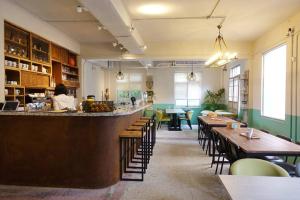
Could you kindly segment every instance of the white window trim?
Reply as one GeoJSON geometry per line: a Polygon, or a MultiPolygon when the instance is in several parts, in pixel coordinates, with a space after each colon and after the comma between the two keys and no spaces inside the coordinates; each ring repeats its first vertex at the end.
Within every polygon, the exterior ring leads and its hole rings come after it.
{"type": "MultiPolygon", "coordinates": [[[[230,77],[230,72],[229,70],[229,75],[228,90],[228,102],[233,103],[239,103],[240,95],[240,74],[236,75],[237,76],[230,77]],[[238,84],[237,88],[238,92],[237,101],[234,101],[234,97],[233,95],[232,100],[229,100],[229,92],[230,82],[231,78],[233,81],[233,94],[234,96],[234,91],[235,87],[234,86],[234,82],[237,78],[238,82],[238,84]]],[[[240,64],[235,66],[229,69],[232,70],[235,68],[239,67],[241,71],[241,66],[240,64]]]]}
{"type": "MultiPolygon", "coordinates": [[[[287,42],[284,42],[279,44],[275,46],[274,46],[266,51],[262,53],[261,60],[261,116],[268,119],[276,121],[281,123],[285,121],[286,119],[286,100],[285,103],[285,113],[284,118],[278,118],[265,115],[264,114],[263,107],[264,109],[263,102],[264,104],[263,98],[264,100],[264,55],[265,55],[273,50],[281,47],[282,46],[286,45],[287,49],[286,56],[286,76],[287,76],[287,70],[288,50],[288,46],[287,42]]],[[[287,92],[287,88],[285,89],[285,93],[287,92]]],[[[287,81],[287,77],[286,77],[286,81],[287,81]]],[[[287,85],[285,86],[287,87],[287,85]]]]}

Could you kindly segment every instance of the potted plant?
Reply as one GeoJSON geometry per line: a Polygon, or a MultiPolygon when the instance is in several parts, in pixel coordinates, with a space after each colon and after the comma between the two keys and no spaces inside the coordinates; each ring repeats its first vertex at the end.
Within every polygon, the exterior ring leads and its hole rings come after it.
{"type": "Polygon", "coordinates": [[[204,101],[202,105],[202,109],[205,110],[209,110],[213,111],[218,110],[226,110],[227,108],[226,104],[224,103],[225,101],[225,89],[223,88],[217,91],[213,91],[207,90],[207,92],[205,96],[204,101]]]}

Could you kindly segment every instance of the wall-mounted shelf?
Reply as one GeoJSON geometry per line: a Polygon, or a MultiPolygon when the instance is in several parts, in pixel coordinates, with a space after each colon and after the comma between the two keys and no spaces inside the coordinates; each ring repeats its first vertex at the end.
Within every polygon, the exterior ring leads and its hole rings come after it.
{"type": "MultiPolygon", "coordinates": [[[[15,88],[19,87],[28,88],[53,88],[55,85],[55,80],[58,80],[57,83],[65,83],[67,87],[75,91],[75,96],[76,94],[76,89],[80,86],[79,81],[79,71],[77,67],[77,54],[74,53],[64,48],[54,44],[42,37],[8,22],[5,21],[4,54],[5,52],[5,71],[6,83],[17,83],[17,85],[6,84],[4,88],[15,88]],[[53,72],[53,64],[56,60],[60,65],[60,71],[58,76],[57,69],[53,72]],[[62,72],[62,66],[67,66],[70,70],[62,72]],[[64,77],[67,80],[63,80],[63,75],[64,77]]],[[[13,99],[24,97],[23,95],[18,95],[12,94],[14,96],[6,95],[6,98],[13,99]]]]}

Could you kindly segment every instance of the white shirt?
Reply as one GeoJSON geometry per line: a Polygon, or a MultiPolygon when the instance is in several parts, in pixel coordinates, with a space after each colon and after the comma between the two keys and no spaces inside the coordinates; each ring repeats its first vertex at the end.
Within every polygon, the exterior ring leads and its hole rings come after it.
{"type": "Polygon", "coordinates": [[[75,98],[72,96],[68,96],[64,94],[59,95],[55,96],[53,98],[53,104],[54,110],[61,110],[66,108],[74,110],[76,110],[75,105],[75,98]]]}

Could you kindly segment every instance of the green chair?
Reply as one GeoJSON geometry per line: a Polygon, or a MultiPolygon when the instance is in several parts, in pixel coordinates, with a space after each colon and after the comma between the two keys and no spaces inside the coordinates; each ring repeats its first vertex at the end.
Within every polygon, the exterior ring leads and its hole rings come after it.
{"type": "Polygon", "coordinates": [[[230,174],[234,175],[251,176],[272,176],[285,177],[289,177],[289,176],[288,172],[281,167],[265,160],[257,159],[245,158],[247,159],[241,159],[233,163],[230,168],[230,174]]]}
{"type": "Polygon", "coordinates": [[[153,108],[147,108],[149,109],[145,109],[144,113],[144,117],[147,117],[152,118],[154,113],[154,112],[153,108]]]}
{"type": "Polygon", "coordinates": [[[162,110],[157,110],[156,113],[157,127],[157,129],[161,127],[161,123],[164,122],[169,122],[171,121],[170,117],[166,116],[164,116],[164,114],[162,110]]]}
{"type": "Polygon", "coordinates": [[[181,116],[179,117],[180,121],[180,127],[181,125],[181,121],[183,120],[187,121],[187,123],[192,131],[191,119],[192,121],[193,112],[195,111],[189,110],[191,111],[187,111],[184,116],[181,116]]]}

